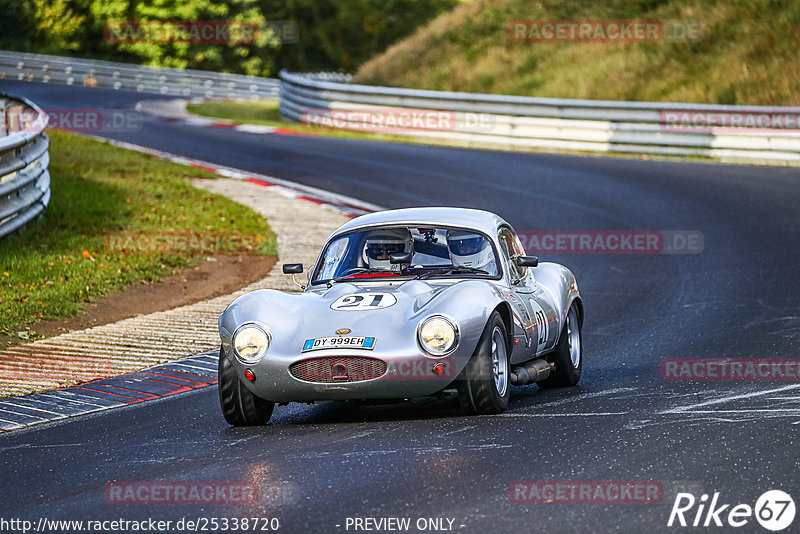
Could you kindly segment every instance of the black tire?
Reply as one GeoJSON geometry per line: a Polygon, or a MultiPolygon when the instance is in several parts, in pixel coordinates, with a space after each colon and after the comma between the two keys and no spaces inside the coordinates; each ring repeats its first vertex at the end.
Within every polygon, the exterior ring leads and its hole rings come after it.
{"type": "Polygon", "coordinates": [[[582,342],[581,325],[578,315],[577,307],[573,304],[568,312],[566,321],[561,333],[558,344],[553,352],[545,356],[548,361],[554,363],[555,367],[548,378],[543,381],[537,382],[538,386],[542,388],[569,387],[574,386],[579,382],[582,371],[582,342]],[[577,366],[573,361],[573,349],[577,342],[577,366]]]}
{"type": "Polygon", "coordinates": [[[510,363],[508,357],[508,351],[506,327],[499,313],[495,311],[490,317],[483,332],[475,352],[457,380],[458,397],[463,411],[468,414],[499,414],[506,410],[509,402],[510,392],[510,363]],[[498,360],[498,379],[495,378],[495,366],[493,361],[496,356],[498,360]],[[493,355],[493,342],[497,350],[493,355]]]}
{"type": "Polygon", "coordinates": [[[220,348],[218,372],[218,388],[220,404],[225,419],[231,426],[249,426],[266,424],[271,417],[274,407],[274,403],[263,399],[253,394],[238,377],[231,363],[220,348]]]}

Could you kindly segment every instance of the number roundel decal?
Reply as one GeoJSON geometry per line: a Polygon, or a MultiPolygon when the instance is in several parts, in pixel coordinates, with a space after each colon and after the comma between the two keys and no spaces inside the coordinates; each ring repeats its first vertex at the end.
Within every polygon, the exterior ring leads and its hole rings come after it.
{"type": "Polygon", "coordinates": [[[530,299],[530,303],[534,314],[534,322],[537,334],[537,350],[541,350],[545,347],[549,333],[549,323],[542,307],[538,302],[533,299],[530,299]]]}
{"type": "Polygon", "coordinates": [[[330,307],[334,310],[347,311],[357,311],[372,310],[389,307],[395,304],[397,301],[396,297],[390,293],[377,293],[368,293],[342,296],[332,303],[330,307]]]}

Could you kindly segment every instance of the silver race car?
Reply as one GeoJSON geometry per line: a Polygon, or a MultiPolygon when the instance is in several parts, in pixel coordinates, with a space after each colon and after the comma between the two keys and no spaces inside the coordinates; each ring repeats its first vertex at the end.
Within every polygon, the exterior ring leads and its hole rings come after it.
{"type": "MultiPolygon", "coordinates": [[[[582,367],[581,330],[584,310],[573,273],[563,266],[526,255],[512,227],[493,212],[455,208],[414,208],[379,212],[358,217],[345,224],[330,236],[300,293],[258,290],[235,299],[220,316],[219,395],[223,416],[232,426],[263,424],[270,419],[275,403],[376,399],[403,399],[456,389],[463,409],[469,414],[497,414],[507,409],[511,386],[537,383],[541,387],[574,386],[580,379],[582,367]]],[[[302,264],[284,264],[283,273],[295,275],[303,271],[302,264]]]]}

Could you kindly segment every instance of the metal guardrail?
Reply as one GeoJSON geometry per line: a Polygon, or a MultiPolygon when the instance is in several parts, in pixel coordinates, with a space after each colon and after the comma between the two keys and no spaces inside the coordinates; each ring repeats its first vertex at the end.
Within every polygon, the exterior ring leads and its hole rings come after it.
{"type": "Polygon", "coordinates": [[[44,131],[48,121],[47,115],[33,103],[23,98],[0,95],[0,167],[0,238],[16,230],[43,212],[50,200],[50,177],[48,169],[49,159],[48,149],[50,141],[44,131]]]}
{"type": "Polygon", "coordinates": [[[279,83],[277,79],[185,69],[162,68],[112,62],[6,51],[0,51],[0,78],[52,83],[106,87],[187,98],[197,97],[206,98],[277,98],[279,94],[279,83]]]}
{"type": "Polygon", "coordinates": [[[356,130],[370,130],[375,125],[365,124],[364,113],[379,114],[383,120],[392,115],[413,114],[427,109],[445,112],[444,121],[421,121],[417,124],[383,130],[401,134],[452,140],[472,144],[627,153],[702,156],[800,165],[800,107],[751,107],[673,103],[578,100],[418,90],[348,84],[349,79],[340,75],[298,74],[281,71],[281,115],[292,120],[356,130]],[[670,112],[677,117],[705,115],[709,120],[722,117],[786,117],[793,128],[735,127],[684,128],[670,123],[670,112]]]}

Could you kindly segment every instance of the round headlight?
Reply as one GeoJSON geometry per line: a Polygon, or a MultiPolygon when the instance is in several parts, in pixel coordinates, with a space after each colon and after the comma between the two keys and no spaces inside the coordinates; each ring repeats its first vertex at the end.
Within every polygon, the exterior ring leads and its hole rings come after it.
{"type": "Polygon", "coordinates": [[[430,354],[436,356],[443,356],[455,349],[458,339],[458,331],[455,325],[445,317],[436,315],[425,319],[421,324],[419,330],[419,340],[422,347],[430,354]]]}
{"type": "Polygon", "coordinates": [[[247,325],[239,328],[233,338],[234,348],[239,359],[245,363],[255,363],[263,357],[269,347],[270,339],[268,334],[261,328],[255,325],[247,325]]]}

